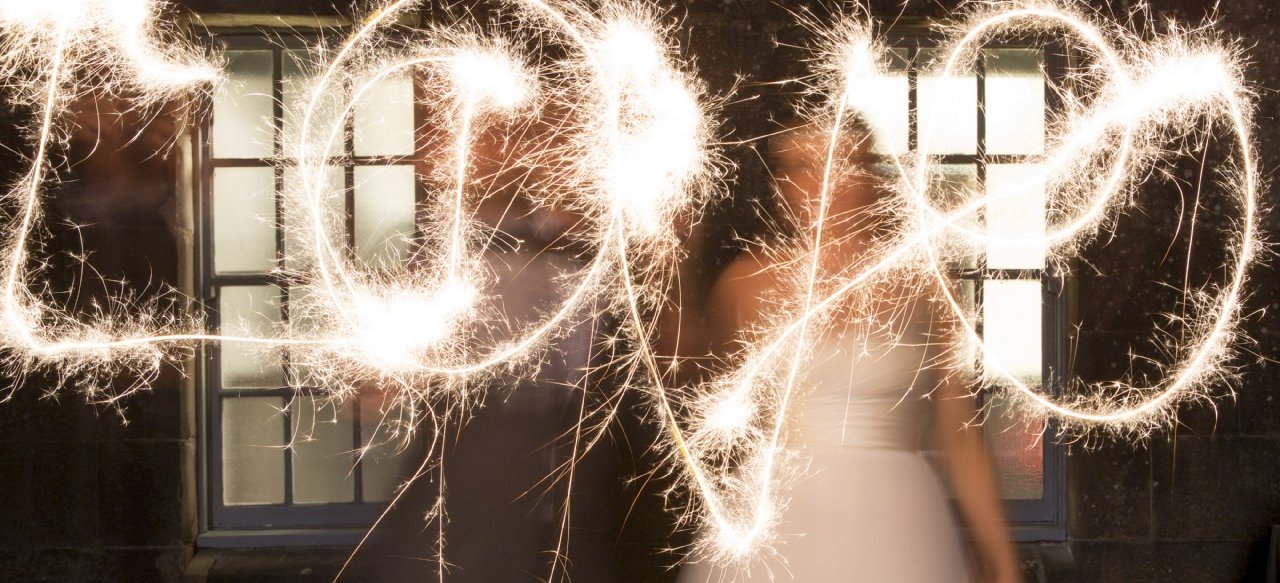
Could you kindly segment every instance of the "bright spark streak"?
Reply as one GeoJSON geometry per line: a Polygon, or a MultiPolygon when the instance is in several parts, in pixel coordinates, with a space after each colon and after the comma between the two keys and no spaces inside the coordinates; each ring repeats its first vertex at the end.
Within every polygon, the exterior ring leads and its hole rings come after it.
{"type": "Polygon", "coordinates": [[[1049,150],[1026,184],[1047,183],[1049,200],[1063,218],[1034,238],[996,236],[970,226],[975,215],[992,202],[1022,194],[1024,185],[984,193],[964,192],[961,207],[946,211],[935,205],[928,187],[941,160],[916,154],[891,157],[905,231],[867,265],[832,281],[818,272],[815,256],[823,244],[836,147],[850,105],[875,129],[892,126],[877,118],[880,108],[857,94],[863,84],[887,74],[888,50],[873,39],[870,23],[848,21],[826,34],[824,81],[829,107],[815,115],[830,130],[813,226],[808,232],[811,260],[795,276],[803,285],[790,310],[796,315],[760,332],[760,339],[743,350],[743,364],[693,391],[704,397],[683,427],[669,414],[673,438],[702,515],[704,557],[745,566],[756,553],[768,548],[780,501],[778,491],[789,477],[784,432],[797,391],[797,377],[813,326],[822,326],[830,310],[890,274],[925,271],[933,280],[967,344],[951,348],[957,359],[971,346],[981,354],[986,348],[971,316],[956,296],[945,266],[954,258],[981,252],[993,243],[1047,246],[1052,265],[1077,252],[1138,192],[1137,169],[1181,153],[1165,151],[1162,143],[1202,118],[1223,120],[1234,138],[1237,163],[1228,169],[1225,192],[1240,208],[1239,232],[1229,243],[1229,278],[1215,296],[1200,301],[1200,313],[1189,317],[1191,338],[1170,351],[1177,356],[1163,380],[1145,387],[1118,383],[1073,387],[1072,396],[1053,397],[1016,376],[997,358],[987,355],[983,384],[1018,397],[1028,416],[1056,416],[1067,433],[1095,430],[1145,433],[1170,422],[1180,402],[1206,396],[1214,383],[1227,377],[1247,273],[1257,253],[1257,178],[1248,92],[1236,53],[1211,40],[1195,40],[1175,29],[1165,40],[1144,41],[1118,27],[1097,23],[1069,4],[1010,2],[981,3],[956,25],[950,41],[942,45],[941,77],[953,77],[989,38],[1010,34],[1064,32],[1080,40],[1107,79],[1090,102],[1069,102],[1070,117],[1050,129],[1049,150]]]}
{"type": "Polygon", "coordinates": [[[470,383],[529,360],[598,302],[624,309],[633,378],[646,378],[678,469],[694,494],[693,510],[705,532],[704,552],[720,561],[746,561],[769,545],[790,471],[785,428],[811,338],[825,327],[832,308],[894,273],[921,272],[934,279],[968,345],[985,350],[973,320],[953,293],[944,265],[954,257],[1000,243],[1047,246],[1055,263],[1079,251],[1137,194],[1139,169],[1177,153],[1163,149],[1170,136],[1204,118],[1225,122],[1236,140],[1236,160],[1223,187],[1241,209],[1227,282],[1190,317],[1191,340],[1170,349],[1176,357],[1162,380],[1147,387],[1119,383],[1079,387],[1071,397],[1051,397],[989,357],[983,382],[1019,396],[1029,414],[1057,416],[1068,430],[1150,431],[1170,421],[1179,402],[1207,395],[1212,383],[1227,377],[1248,271],[1258,252],[1258,185],[1250,98],[1235,51],[1177,30],[1153,42],[1097,20],[1070,4],[1013,1],[976,4],[943,45],[942,77],[954,77],[988,40],[1007,33],[1063,34],[1081,42],[1100,79],[1087,102],[1068,94],[1065,118],[1050,128],[1047,154],[1030,180],[1044,182],[1060,217],[1040,238],[997,237],[968,225],[987,204],[1020,194],[1022,187],[966,195],[959,208],[943,209],[933,201],[928,187],[940,160],[920,155],[893,156],[895,209],[908,227],[874,260],[850,273],[824,274],[820,262],[845,129],[855,112],[876,128],[885,126],[858,88],[884,74],[889,52],[871,34],[871,24],[850,19],[826,34],[819,88],[829,103],[814,116],[828,131],[815,221],[795,276],[802,290],[783,308],[790,318],[771,323],[746,350],[742,365],[697,388],[687,416],[664,385],[650,340],[649,310],[664,300],[670,264],[677,255],[671,224],[678,213],[694,214],[719,181],[720,157],[710,145],[711,125],[700,84],[690,76],[652,15],[623,5],[511,0],[523,23],[577,54],[535,67],[519,51],[523,38],[486,39],[463,30],[431,29],[409,46],[384,33],[399,14],[420,4],[419,0],[393,0],[378,6],[321,65],[296,116],[297,135],[285,136],[286,157],[295,160],[300,179],[286,193],[284,227],[306,245],[286,275],[302,296],[291,307],[291,327],[271,336],[225,336],[208,332],[194,319],[175,318],[123,299],[96,317],[79,320],[33,290],[26,271],[63,102],[83,88],[79,73],[108,73],[109,91],[133,91],[142,103],[155,103],[217,80],[217,72],[201,55],[169,41],[149,0],[0,0],[0,73],[19,80],[38,70],[18,95],[36,106],[39,118],[32,168],[6,199],[21,210],[6,234],[1,338],[9,367],[19,373],[51,367],[96,400],[113,401],[104,381],[127,370],[146,378],[199,342],[239,342],[286,349],[334,399],[350,398],[366,380],[383,381],[403,405],[465,401],[470,383]],[[428,267],[390,271],[355,260],[338,241],[338,215],[328,203],[341,193],[325,180],[332,145],[340,139],[359,99],[391,75],[417,72],[431,79],[427,100],[451,146],[440,158],[441,174],[425,178],[437,207],[428,220],[428,267]],[[509,162],[509,166],[547,169],[546,191],[530,195],[541,203],[573,209],[593,227],[582,239],[595,253],[565,287],[562,303],[519,331],[495,335],[505,318],[495,307],[470,207],[478,197],[472,151],[481,132],[537,117],[548,103],[571,113],[544,149],[509,162]],[[347,95],[334,107],[330,96],[347,95]]]}
{"type": "Polygon", "coordinates": [[[538,152],[511,164],[551,165],[549,200],[577,209],[594,225],[585,243],[599,250],[566,290],[565,301],[541,321],[507,339],[486,333],[502,320],[484,286],[488,279],[468,209],[474,197],[471,152],[478,132],[536,112],[539,78],[511,48],[524,40],[491,42],[459,30],[429,29],[422,44],[403,45],[381,32],[402,12],[420,3],[412,0],[389,1],[373,11],[331,55],[307,90],[302,111],[292,112],[298,134],[284,137],[284,151],[300,178],[284,195],[286,232],[308,243],[285,273],[300,296],[291,299],[289,328],[270,336],[226,336],[202,331],[198,321],[173,319],[122,299],[104,316],[84,322],[27,290],[27,240],[35,224],[62,96],[76,90],[69,81],[74,71],[101,70],[140,92],[145,101],[160,100],[216,76],[191,53],[155,49],[154,4],[146,1],[119,3],[89,0],[42,4],[0,3],[0,21],[9,40],[5,73],[31,63],[46,72],[37,155],[28,179],[8,197],[22,204],[21,221],[9,233],[4,311],[6,344],[15,368],[55,367],[95,397],[112,401],[128,394],[109,394],[106,380],[127,370],[152,375],[164,361],[182,357],[195,342],[236,342],[288,349],[290,360],[335,399],[350,398],[367,379],[381,380],[407,408],[438,399],[457,403],[468,393],[449,389],[528,360],[601,297],[652,304],[636,296],[662,297],[662,290],[616,281],[620,264],[643,256],[645,265],[661,265],[675,248],[664,225],[677,210],[690,208],[714,175],[699,86],[677,68],[663,28],[652,25],[652,15],[609,4],[595,13],[568,3],[568,11],[540,0],[515,2],[527,21],[550,26],[542,33],[580,53],[555,63],[552,95],[572,117],[556,130],[568,145],[563,151],[538,152]],[[350,258],[334,236],[336,216],[327,203],[336,193],[325,180],[330,149],[360,98],[383,78],[412,71],[425,71],[435,86],[428,98],[453,146],[443,162],[450,169],[428,232],[441,233],[436,263],[423,270],[387,271],[350,258]],[[328,97],[354,88],[335,109],[328,97]],[[109,48],[100,59],[82,48],[109,48]]]}

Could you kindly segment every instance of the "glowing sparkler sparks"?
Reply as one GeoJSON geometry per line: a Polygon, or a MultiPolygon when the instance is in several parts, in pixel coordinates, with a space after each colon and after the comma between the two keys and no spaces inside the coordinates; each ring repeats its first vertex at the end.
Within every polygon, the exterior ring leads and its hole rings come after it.
{"type": "MultiPolygon", "coordinates": [[[[163,93],[183,90],[196,83],[215,81],[219,76],[216,68],[202,60],[198,54],[171,45],[165,36],[171,32],[158,21],[159,5],[149,0],[52,0],[45,2],[26,2],[19,0],[0,1],[0,27],[5,34],[3,61],[8,73],[21,64],[49,59],[53,61],[75,60],[75,66],[109,69],[123,68],[125,72],[113,71],[115,78],[143,91],[142,96],[163,97],[163,93]]],[[[59,66],[47,61],[45,65],[59,66]]]]}
{"type": "Polygon", "coordinates": [[[290,360],[333,398],[352,397],[358,384],[375,379],[411,411],[424,401],[448,403],[463,396],[446,389],[530,358],[590,303],[614,296],[634,307],[654,304],[664,291],[637,281],[617,281],[623,265],[662,265],[661,255],[675,250],[664,226],[675,210],[691,208],[714,174],[708,144],[709,126],[696,82],[678,69],[665,33],[649,13],[605,3],[594,13],[575,5],[522,0],[513,3],[523,20],[545,28],[544,37],[566,44],[573,54],[536,71],[510,49],[526,39],[489,41],[459,30],[429,29],[408,44],[383,33],[399,14],[421,2],[397,0],[382,4],[336,48],[304,93],[303,109],[291,113],[298,135],[285,136],[285,153],[298,177],[284,194],[284,219],[290,238],[304,242],[303,253],[291,258],[291,328],[273,336],[231,336],[202,332],[195,320],[177,320],[147,307],[122,302],[100,317],[80,321],[29,289],[25,270],[28,238],[37,219],[48,153],[54,147],[59,105],[74,88],[72,73],[84,69],[106,73],[153,101],[213,75],[190,52],[154,50],[150,3],[74,5],[59,1],[29,10],[15,2],[2,3],[8,74],[31,62],[47,74],[36,82],[43,102],[35,162],[27,180],[7,198],[23,209],[20,221],[6,235],[3,339],[9,364],[19,373],[39,367],[52,367],[95,399],[109,401],[125,396],[108,391],[107,379],[126,370],[151,376],[165,360],[180,358],[196,342],[250,343],[269,349],[288,348],[290,360]],[[558,125],[557,146],[510,163],[546,169],[542,189],[533,198],[579,210],[591,226],[586,243],[598,251],[565,293],[565,301],[543,320],[509,338],[490,338],[493,319],[501,319],[484,287],[487,279],[470,216],[473,142],[482,128],[538,111],[535,97],[543,93],[570,116],[558,125]],[[451,170],[430,178],[440,204],[425,232],[444,235],[428,241],[427,268],[391,271],[352,260],[335,240],[337,216],[328,203],[341,193],[326,182],[328,154],[361,96],[383,78],[408,71],[423,71],[432,82],[427,104],[438,112],[436,122],[453,143],[440,166],[451,170]],[[335,105],[329,97],[351,87],[350,98],[335,105]],[[539,72],[550,72],[550,87],[539,87],[539,72]],[[83,48],[108,48],[99,55],[83,48]]]}
{"type": "Polygon", "coordinates": [[[520,337],[485,348],[476,342],[475,323],[483,306],[479,250],[469,249],[468,192],[471,144],[481,125],[516,113],[537,92],[532,71],[504,46],[451,30],[428,30],[425,43],[406,46],[389,42],[380,30],[418,2],[398,0],[376,9],[333,54],[309,89],[305,107],[297,113],[299,135],[286,137],[286,155],[298,161],[298,186],[286,193],[286,216],[291,234],[310,244],[291,274],[302,297],[294,307],[308,329],[276,337],[229,337],[199,332],[194,324],[168,320],[132,306],[131,319],[78,322],[25,291],[26,237],[34,223],[46,152],[51,146],[60,96],[70,67],[110,68],[117,62],[69,60],[97,31],[116,41],[109,47],[135,67],[115,74],[155,96],[215,76],[191,54],[174,50],[159,61],[149,34],[118,35],[151,31],[155,6],[149,2],[54,2],[38,6],[10,1],[0,6],[0,20],[14,39],[53,39],[43,52],[9,52],[10,59],[50,64],[36,165],[24,187],[9,194],[28,211],[12,237],[6,307],[7,330],[25,368],[42,361],[75,370],[86,365],[105,374],[132,367],[151,368],[172,349],[193,341],[229,341],[293,347],[294,355],[342,396],[359,377],[395,377],[410,393],[423,375],[462,379],[526,358],[580,309],[582,302],[611,287],[607,274],[626,252],[609,251],[617,235],[629,232],[643,218],[643,233],[656,234],[673,209],[686,206],[713,157],[705,153],[707,127],[695,84],[673,66],[661,29],[651,24],[651,16],[619,6],[602,7],[603,18],[574,6],[568,11],[537,0],[514,3],[525,17],[553,28],[550,35],[577,47],[579,55],[553,65],[574,76],[555,89],[571,109],[584,111],[561,130],[573,145],[564,157],[577,159],[551,175],[558,190],[541,196],[600,215],[595,243],[601,249],[557,311],[520,337]],[[350,262],[332,238],[335,218],[327,203],[336,193],[325,180],[327,154],[362,95],[382,78],[418,67],[440,77],[431,101],[449,112],[444,131],[453,134],[449,203],[439,217],[447,226],[437,269],[389,274],[350,262]],[[348,83],[355,88],[350,99],[333,110],[325,96],[348,83]],[[145,362],[108,362],[130,352],[145,362]],[[41,320],[52,315],[59,323],[51,326],[41,320]]]}
{"type": "Polygon", "coordinates": [[[759,333],[760,340],[744,349],[744,365],[700,387],[692,418],[684,425],[670,423],[704,529],[703,554],[714,560],[737,562],[768,546],[787,472],[785,432],[796,391],[796,371],[816,328],[824,326],[832,310],[858,301],[855,295],[887,277],[923,270],[931,275],[971,348],[986,349],[969,313],[955,295],[945,265],[998,244],[1047,246],[1052,264],[1074,255],[1139,190],[1138,178],[1153,161],[1179,155],[1162,145],[1207,117],[1231,130],[1237,162],[1223,173],[1225,193],[1239,208],[1238,232],[1226,243],[1231,260],[1228,281],[1199,304],[1200,313],[1190,317],[1190,339],[1170,352],[1176,355],[1162,381],[1145,387],[1118,383],[1072,387],[1071,396],[1058,399],[1027,383],[991,354],[985,358],[984,383],[1015,396],[1028,414],[1057,416],[1066,432],[1096,428],[1118,432],[1146,432],[1169,421],[1181,401],[1205,396],[1212,383],[1223,378],[1240,309],[1242,287],[1257,250],[1257,174],[1252,142],[1249,98],[1235,52],[1210,38],[1191,37],[1174,29],[1165,39],[1144,43],[1118,27],[1100,23],[1067,6],[1046,3],[996,2],[981,4],[953,26],[937,64],[941,78],[956,77],[988,39],[1019,35],[1063,34],[1082,43],[1085,57],[1098,64],[1092,75],[1105,77],[1087,97],[1066,95],[1066,116],[1050,128],[1045,157],[1024,183],[985,193],[966,192],[958,209],[941,209],[929,188],[940,159],[918,154],[890,156],[896,174],[887,208],[897,209],[907,228],[871,261],[835,279],[820,276],[817,267],[843,126],[855,112],[876,132],[893,124],[882,117],[885,107],[858,92],[889,74],[890,53],[871,35],[871,23],[849,20],[828,31],[819,85],[828,105],[814,114],[816,124],[830,133],[807,248],[813,259],[793,266],[801,291],[779,310],[795,316],[759,333]],[[977,212],[988,205],[1013,196],[1038,183],[1048,184],[1047,204],[1058,211],[1042,237],[1010,237],[968,227],[977,212]]]}
{"type": "Polygon", "coordinates": [[[795,263],[800,292],[779,310],[787,316],[761,331],[740,367],[698,387],[684,417],[658,372],[646,312],[665,298],[666,266],[676,254],[670,224],[677,213],[694,213],[719,176],[705,99],[651,14],[625,5],[512,0],[512,8],[541,41],[565,44],[571,56],[545,64],[517,51],[525,37],[488,39],[467,31],[431,28],[409,41],[392,39],[384,30],[418,0],[391,0],[370,13],[317,69],[284,150],[299,178],[284,192],[284,227],[304,250],[290,259],[291,325],[274,336],[227,336],[204,332],[197,322],[125,302],[80,321],[32,288],[25,270],[62,104],[80,89],[77,74],[96,73],[148,103],[218,78],[197,53],[163,41],[155,4],[145,0],[0,0],[0,74],[23,81],[19,96],[38,105],[37,143],[31,171],[4,199],[20,211],[5,235],[0,337],[9,367],[19,373],[50,366],[100,400],[119,398],[103,389],[105,379],[127,370],[147,376],[198,342],[238,342],[283,349],[334,398],[348,398],[364,380],[377,380],[407,406],[463,397],[447,389],[531,358],[599,297],[624,312],[637,378],[647,377],[680,474],[686,476],[712,558],[743,559],[768,544],[788,474],[786,427],[808,343],[852,294],[912,271],[934,279],[969,345],[984,349],[971,317],[952,292],[944,266],[954,258],[1000,244],[1044,245],[1056,263],[1080,250],[1135,193],[1144,167],[1171,154],[1161,144],[1203,118],[1220,122],[1235,135],[1237,162],[1225,172],[1224,189],[1240,207],[1239,232],[1228,242],[1230,279],[1189,318],[1192,333],[1157,384],[1083,386],[1061,401],[1020,379],[997,359],[986,358],[985,382],[1017,395],[1031,413],[1057,416],[1068,429],[1146,430],[1168,421],[1179,401],[1204,395],[1229,360],[1247,272],[1257,250],[1257,172],[1252,143],[1251,107],[1236,54],[1213,40],[1174,31],[1159,41],[1144,41],[1064,5],[1012,1],[981,4],[952,27],[938,64],[942,78],[955,76],[986,42],[1007,34],[1066,35],[1094,62],[1087,97],[1066,95],[1065,114],[1050,129],[1045,157],[1028,181],[1045,183],[1055,215],[1042,237],[1000,237],[971,227],[973,215],[991,203],[1019,195],[1022,186],[966,195],[956,209],[937,204],[928,188],[940,160],[917,154],[893,156],[892,205],[906,229],[851,273],[823,274],[819,259],[846,143],[845,128],[856,115],[874,129],[886,127],[881,108],[861,90],[885,74],[890,55],[865,22],[850,19],[825,33],[818,87],[828,102],[813,115],[825,132],[821,186],[806,244],[807,260],[795,263]],[[426,268],[390,270],[353,260],[337,240],[339,216],[329,205],[342,191],[326,181],[331,151],[360,99],[384,78],[408,72],[425,74],[429,106],[449,144],[429,182],[435,203],[421,257],[426,268]],[[536,118],[546,109],[570,112],[541,149],[507,163],[546,171],[534,201],[580,211],[592,228],[582,237],[596,253],[565,289],[564,300],[541,320],[507,337],[491,333],[504,318],[495,305],[470,209],[476,197],[472,150],[481,131],[536,118]]]}
{"type": "MultiPolygon", "coordinates": [[[[36,150],[30,171],[4,198],[19,211],[5,238],[3,263],[5,277],[0,299],[3,343],[11,350],[5,357],[19,376],[38,365],[53,365],[64,378],[105,376],[127,367],[149,376],[173,350],[157,347],[157,343],[179,338],[172,331],[190,326],[143,310],[133,314],[112,305],[93,322],[80,322],[57,310],[27,287],[28,240],[40,216],[39,198],[55,143],[55,116],[68,96],[74,96],[84,85],[79,75],[99,75],[108,91],[129,91],[142,102],[157,101],[175,94],[193,82],[216,80],[215,68],[203,63],[198,54],[165,44],[166,32],[154,22],[154,5],[147,2],[58,1],[39,3],[0,1],[0,73],[13,80],[18,99],[31,99],[39,115],[36,150]]],[[[86,391],[91,398],[101,398],[95,383],[89,383],[86,391]]]]}
{"type": "Polygon", "coordinates": [[[664,57],[665,49],[650,26],[638,21],[618,20],[610,22],[594,48],[604,71],[604,81],[616,97],[615,112],[610,121],[616,126],[615,147],[608,151],[608,159],[602,161],[604,188],[610,206],[622,214],[620,223],[637,235],[653,236],[671,224],[671,213],[685,198],[704,158],[699,137],[703,130],[700,104],[664,57]]]}

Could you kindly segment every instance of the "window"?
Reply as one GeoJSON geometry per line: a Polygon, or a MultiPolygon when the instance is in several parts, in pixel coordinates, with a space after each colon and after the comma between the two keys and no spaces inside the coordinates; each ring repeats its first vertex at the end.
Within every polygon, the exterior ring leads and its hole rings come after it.
{"type": "MultiPolygon", "coordinates": [[[[872,152],[882,156],[916,151],[923,146],[942,161],[934,183],[936,200],[947,200],[947,191],[997,192],[1012,184],[1020,184],[1044,155],[1046,108],[1053,106],[1052,95],[1046,91],[1045,75],[1060,75],[1065,68],[1064,58],[1050,50],[1020,46],[1000,46],[983,49],[969,74],[946,78],[927,68],[939,54],[927,37],[904,35],[896,39],[896,61],[890,74],[866,84],[857,100],[869,113],[878,138],[872,152]]],[[[992,244],[982,253],[950,267],[961,298],[977,316],[978,332],[985,337],[986,359],[994,358],[1029,385],[1059,392],[1066,371],[1065,342],[1066,305],[1061,278],[1046,267],[1045,247],[992,244]]],[[[1064,447],[1040,438],[1046,429],[1040,421],[1029,424],[1015,416],[999,393],[984,396],[989,411],[985,429],[1017,540],[1055,540],[1064,538],[1064,447]]],[[[1045,233],[1045,201],[1043,188],[991,201],[970,227],[1005,236],[1032,236],[1045,233]]],[[[984,363],[973,357],[971,364],[980,375],[984,363]]]]}
{"type": "MultiPolygon", "coordinates": [[[[244,530],[310,529],[312,533],[363,532],[404,477],[420,460],[411,450],[397,456],[395,440],[376,434],[384,411],[381,404],[362,397],[335,408],[317,407],[309,388],[297,384],[286,353],[284,361],[243,344],[228,342],[205,347],[202,360],[205,479],[203,513],[209,534],[202,537],[202,545],[233,544],[244,530]],[[372,442],[376,446],[358,461],[352,452],[372,442]]],[[[225,50],[227,80],[213,100],[212,115],[201,136],[199,285],[211,325],[229,335],[269,333],[289,318],[290,288],[275,271],[290,243],[279,227],[280,191],[291,179],[291,167],[272,163],[282,155],[281,136],[289,131],[284,113],[300,96],[297,89],[305,74],[306,42],[268,41],[262,34],[218,36],[225,50]]],[[[417,122],[413,80],[408,75],[388,77],[357,104],[344,143],[334,152],[330,180],[345,187],[347,245],[357,257],[371,264],[393,267],[407,258],[418,196],[413,163],[417,122]]],[[[309,540],[339,542],[342,538],[317,539],[314,533],[309,540]]]]}
{"type": "MultiPolygon", "coordinates": [[[[316,390],[298,381],[308,376],[285,358],[231,341],[204,347],[201,370],[202,524],[201,547],[346,544],[359,540],[403,482],[423,461],[425,443],[403,444],[382,422],[399,415],[376,390],[365,391],[336,411],[332,406],[317,407],[316,390]],[[357,460],[356,450],[369,449],[357,460]]],[[[301,97],[299,87],[309,74],[307,49],[318,39],[284,38],[270,31],[219,34],[227,75],[199,137],[199,288],[210,326],[228,335],[267,335],[291,318],[289,305],[299,298],[275,269],[298,255],[297,241],[279,227],[283,189],[296,178],[280,138],[292,134],[288,115],[301,97]]],[[[393,270],[414,266],[412,242],[425,239],[419,217],[428,195],[420,177],[430,175],[430,148],[439,145],[425,101],[425,81],[416,71],[385,77],[357,100],[345,127],[345,140],[329,153],[329,183],[344,194],[345,242],[350,257],[374,269],[393,270]]],[[[500,174],[476,183],[490,197],[476,206],[474,218],[502,238],[483,255],[497,308],[519,328],[562,301],[561,276],[581,270],[580,251],[560,241],[570,219],[536,209],[513,213],[523,202],[500,174]]],[[[543,358],[538,379],[507,383],[501,404],[486,406],[488,429],[502,439],[468,441],[459,428],[437,447],[482,449],[507,440],[518,444],[503,451],[519,461],[503,467],[515,483],[533,471],[537,476],[519,484],[521,493],[568,459],[569,449],[547,446],[566,434],[558,412],[584,397],[578,388],[592,354],[592,322],[583,320],[561,337],[543,358]]],[[[495,501],[516,513],[528,510],[510,497],[495,501]]],[[[504,484],[486,484],[494,498],[508,495],[504,484]]],[[[465,523],[471,515],[451,512],[450,525],[465,523]]],[[[475,467],[456,462],[449,467],[463,476],[475,467]]],[[[490,465],[493,456],[475,456],[476,465],[490,465]]]]}

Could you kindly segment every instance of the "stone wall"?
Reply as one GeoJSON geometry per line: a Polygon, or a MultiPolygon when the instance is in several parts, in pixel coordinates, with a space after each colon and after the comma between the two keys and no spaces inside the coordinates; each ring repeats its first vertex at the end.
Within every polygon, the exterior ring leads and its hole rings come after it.
{"type": "MultiPolygon", "coordinates": [[[[5,381],[15,386],[0,409],[0,579],[14,581],[131,581],[176,580],[191,555],[195,529],[194,420],[192,391],[177,369],[166,369],[148,390],[114,406],[87,404],[82,395],[69,391],[51,395],[49,379],[39,376],[5,381]]],[[[120,289],[119,284],[101,284],[95,277],[77,278],[82,272],[69,261],[69,254],[89,253],[90,265],[107,281],[127,281],[136,293],[153,296],[166,286],[179,287],[191,234],[176,218],[175,155],[155,157],[155,137],[173,133],[174,126],[158,126],[131,145],[123,124],[93,122],[95,110],[106,120],[113,119],[112,103],[81,100],[71,106],[80,125],[69,141],[70,169],[65,164],[47,205],[48,225],[39,253],[50,260],[46,272],[54,289],[80,289],[77,295],[60,297],[70,305],[85,308],[120,289]]],[[[25,149],[15,128],[28,122],[25,111],[7,111],[3,132],[6,148],[25,149]]],[[[7,184],[19,178],[20,158],[6,151],[3,180],[7,184]]],[[[133,379],[122,378],[115,385],[125,391],[133,379]]],[[[138,123],[138,116],[126,113],[122,123],[138,123]]]]}

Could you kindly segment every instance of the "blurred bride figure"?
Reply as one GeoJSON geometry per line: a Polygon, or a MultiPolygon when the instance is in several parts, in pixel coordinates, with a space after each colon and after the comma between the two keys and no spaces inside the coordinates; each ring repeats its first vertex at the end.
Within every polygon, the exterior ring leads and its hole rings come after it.
{"type": "MultiPolygon", "coordinates": [[[[971,581],[1020,582],[1016,555],[1005,528],[1002,506],[970,390],[951,370],[946,320],[926,277],[896,269],[890,275],[857,290],[826,314],[808,341],[795,384],[797,398],[786,415],[786,446],[808,461],[808,470],[781,494],[786,503],[777,523],[779,557],[744,571],[695,562],[682,567],[681,583],[744,581],[943,583],[971,581]],[[943,485],[920,452],[927,440],[944,455],[947,481],[974,546],[972,561],[962,544],[943,485]]],[[[709,350],[733,364],[736,350],[777,311],[778,299],[803,293],[794,274],[813,261],[808,251],[776,239],[752,246],[728,265],[701,303],[684,298],[679,316],[665,319],[671,329],[659,342],[672,354],[691,356],[709,350]]],[[[853,125],[841,137],[843,171],[833,187],[819,258],[818,298],[841,276],[848,276],[879,260],[878,248],[894,239],[898,227],[869,168],[869,133],[853,125]]],[[[811,236],[829,133],[810,126],[796,126],[769,140],[769,161],[780,197],[782,231],[811,236]]]]}

